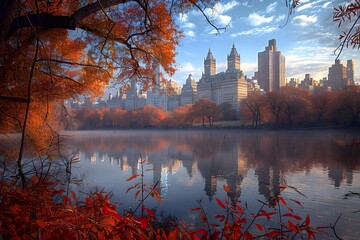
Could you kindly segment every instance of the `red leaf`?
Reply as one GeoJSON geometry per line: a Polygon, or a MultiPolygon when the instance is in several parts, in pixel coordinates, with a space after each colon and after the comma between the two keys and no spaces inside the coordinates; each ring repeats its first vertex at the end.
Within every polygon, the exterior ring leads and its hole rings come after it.
{"type": "Polygon", "coordinates": [[[284,217],[290,217],[295,219],[299,221],[299,220],[303,219],[302,218],[296,215],[295,215],[288,213],[286,214],[281,215],[284,217]]]}
{"type": "Polygon", "coordinates": [[[290,230],[294,232],[299,232],[299,230],[297,226],[295,225],[290,221],[288,221],[288,225],[290,230]]]}
{"type": "Polygon", "coordinates": [[[66,205],[67,203],[71,204],[71,199],[69,197],[65,196],[63,196],[63,204],[66,205]]]}
{"type": "Polygon", "coordinates": [[[133,175],[129,178],[125,181],[129,181],[139,176],[139,174],[135,174],[133,175]]]}
{"type": "Polygon", "coordinates": [[[230,186],[228,185],[223,185],[223,187],[225,191],[225,192],[230,193],[230,186]]]}
{"type": "Polygon", "coordinates": [[[151,210],[145,207],[143,207],[145,211],[146,211],[150,218],[151,216],[151,218],[154,217],[154,212],[151,210]]]}
{"type": "Polygon", "coordinates": [[[218,198],[216,196],[215,200],[216,198],[217,203],[221,208],[225,209],[226,208],[222,201],[218,198]]]}
{"type": "Polygon", "coordinates": [[[275,231],[272,231],[268,233],[266,233],[266,236],[269,238],[273,238],[279,235],[280,233],[281,232],[277,230],[273,230],[275,231]]]}
{"type": "Polygon", "coordinates": [[[204,215],[202,215],[201,218],[203,223],[205,223],[207,220],[206,216],[204,215]]]}
{"type": "Polygon", "coordinates": [[[259,224],[255,223],[256,226],[258,230],[263,232],[264,230],[264,228],[259,224]]]}
{"type": "Polygon", "coordinates": [[[200,211],[202,209],[198,208],[190,208],[190,211],[200,211]]]}
{"type": "Polygon", "coordinates": [[[116,224],[114,219],[112,218],[106,218],[102,220],[102,223],[108,225],[115,226],[116,224]]]}
{"type": "Polygon", "coordinates": [[[225,217],[224,215],[216,215],[215,218],[219,219],[221,222],[224,221],[225,217]]]}
{"type": "Polygon", "coordinates": [[[37,225],[41,228],[44,228],[46,226],[46,222],[43,220],[40,219],[36,220],[37,225]]]}
{"type": "Polygon", "coordinates": [[[38,182],[39,180],[35,175],[31,177],[31,179],[32,185],[36,185],[38,182]]]}
{"type": "Polygon", "coordinates": [[[207,235],[207,231],[204,229],[198,229],[200,230],[196,230],[194,233],[194,234],[207,235]]]}
{"type": "Polygon", "coordinates": [[[292,199],[289,199],[294,202],[300,206],[303,207],[301,203],[300,202],[300,201],[292,199]]]}
{"type": "Polygon", "coordinates": [[[305,226],[308,227],[310,226],[310,218],[309,214],[308,214],[305,220],[305,226]]]}
{"type": "Polygon", "coordinates": [[[287,205],[283,197],[279,197],[280,200],[283,205],[286,206],[287,205]]]}

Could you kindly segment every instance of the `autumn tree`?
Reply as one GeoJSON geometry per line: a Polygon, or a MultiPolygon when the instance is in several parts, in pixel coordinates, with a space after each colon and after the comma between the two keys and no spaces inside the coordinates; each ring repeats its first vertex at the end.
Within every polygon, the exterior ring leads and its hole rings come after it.
{"type": "Polygon", "coordinates": [[[191,114],[191,109],[193,105],[191,104],[186,104],[188,105],[181,106],[173,110],[172,115],[172,119],[173,125],[178,126],[180,125],[185,126],[191,126],[193,122],[193,118],[191,114]]]}
{"type": "Polygon", "coordinates": [[[269,111],[273,117],[275,121],[275,124],[278,126],[280,122],[280,118],[282,111],[283,103],[282,94],[278,91],[273,91],[275,92],[270,92],[266,94],[266,99],[267,107],[269,111]]]}
{"type": "Polygon", "coordinates": [[[220,103],[219,107],[221,118],[221,120],[227,121],[236,120],[238,118],[237,113],[232,104],[227,102],[225,102],[221,104],[220,103]]]}
{"type": "Polygon", "coordinates": [[[281,109],[284,114],[285,114],[287,121],[288,126],[291,127],[295,120],[296,119],[297,121],[302,120],[305,115],[307,114],[309,106],[308,95],[309,97],[309,92],[306,90],[290,86],[286,86],[281,88],[280,89],[280,93],[282,96],[282,105],[281,109]]]}
{"type": "Polygon", "coordinates": [[[202,126],[205,127],[205,118],[208,120],[210,128],[211,126],[212,128],[214,120],[220,117],[220,110],[216,104],[216,103],[208,99],[200,99],[194,103],[191,109],[191,114],[196,117],[200,118],[202,122],[202,126]]]}
{"type": "Polygon", "coordinates": [[[246,110],[250,112],[252,116],[252,125],[255,126],[259,126],[261,123],[261,115],[265,106],[265,98],[264,94],[257,92],[252,92],[252,93],[248,95],[247,99],[244,100],[242,104],[243,108],[245,108],[244,111],[246,111],[246,110]]]}
{"type": "Polygon", "coordinates": [[[350,123],[354,126],[355,126],[359,125],[360,119],[360,86],[353,85],[355,86],[348,86],[339,91],[338,94],[336,108],[338,115],[338,116],[342,116],[342,120],[346,122],[346,119],[350,119],[350,123]]]}
{"type": "Polygon", "coordinates": [[[46,148],[58,135],[55,114],[66,110],[62,105],[65,100],[83,94],[93,98],[103,93],[103,89],[111,82],[119,82],[126,90],[134,78],[144,90],[155,84],[154,70],[159,64],[169,76],[175,72],[176,47],[182,35],[181,31],[175,23],[175,17],[180,13],[194,8],[200,11],[208,22],[215,27],[211,18],[206,16],[204,9],[213,7],[216,0],[176,1],[152,0],[111,0],[89,1],[64,0],[46,1],[35,0],[33,1],[0,1],[0,10],[0,74],[2,81],[0,85],[0,133],[22,132],[22,136],[18,158],[19,173],[24,184],[25,179],[21,171],[24,141],[31,143],[39,150],[40,155],[47,154],[46,148]]]}
{"type": "Polygon", "coordinates": [[[333,105],[335,98],[334,93],[330,92],[317,92],[313,94],[311,94],[309,99],[311,104],[311,113],[315,122],[320,123],[329,119],[334,103],[333,105]]]}

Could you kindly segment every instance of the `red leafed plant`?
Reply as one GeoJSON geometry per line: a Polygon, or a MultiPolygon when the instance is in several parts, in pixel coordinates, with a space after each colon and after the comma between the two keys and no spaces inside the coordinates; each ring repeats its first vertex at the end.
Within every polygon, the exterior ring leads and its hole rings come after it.
{"type": "MultiPolygon", "coordinates": [[[[303,218],[292,209],[287,202],[291,202],[303,207],[299,200],[287,199],[280,195],[274,196],[267,202],[259,201],[261,206],[256,213],[249,213],[241,207],[240,202],[230,202],[230,187],[225,185],[224,190],[228,195],[226,199],[215,198],[217,204],[221,213],[214,216],[214,222],[211,221],[202,205],[202,200],[198,201],[200,207],[189,209],[201,214],[202,227],[194,227],[187,223],[180,222],[164,227],[160,227],[155,224],[156,214],[144,205],[144,201],[151,195],[159,197],[155,192],[155,186],[147,186],[144,182],[144,170],[142,166],[141,174],[130,177],[129,181],[141,176],[141,182],[130,188],[140,192],[135,197],[142,196],[138,206],[134,211],[121,214],[117,211],[117,205],[112,203],[109,194],[100,190],[87,195],[81,201],[75,192],[63,190],[60,184],[48,178],[33,176],[24,189],[20,188],[14,181],[0,181],[0,234],[3,239],[170,239],[210,239],[316,239],[319,235],[327,234],[327,230],[332,229],[336,237],[335,226],[326,227],[312,225],[310,214],[303,218]],[[141,214],[136,215],[136,210],[141,207],[141,214]]],[[[141,158],[140,164],[144,166],[145,162],[141,158]]]]}

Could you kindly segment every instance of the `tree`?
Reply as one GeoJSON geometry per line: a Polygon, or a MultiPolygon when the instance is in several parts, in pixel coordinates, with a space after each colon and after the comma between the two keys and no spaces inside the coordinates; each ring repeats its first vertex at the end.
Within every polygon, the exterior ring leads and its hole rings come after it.
{"type": "Polygon", "coordinates": [[[337,108],[339,112],[343,113],[345,117],[350,117],[351,124],[354,126],[358,125],[360,121],[360,86],[354,86],[356,85],[352,86],[348,86],[343,89],[339,92],[337,108]]]}
{"type": "Polygon", "coordinates": [[[320,123],[321,122],[328,119],[330,117],[330,113],[333,105],[332,103],[335,97],[333,93],[331,92],[316,92],[310,96],[311,110],[313,117],[315,121],[320,123]]]}
{"type": "Polygon", "coordinates": [[[238,119],[237,118],[237,114],[231,103],[225,102],[219,105],[220,112],[221,118],[221,120],[227,121],[234,120],[238,119]]]}
{"type": "Polygon", "coordinates": [[[200,99],[194,103],[191,109],[191,113],[193,116],[200,117],[202,122],[202,126],[205,127],[205,118],[207,118],[209,122],[209,126],[212,127],[215,119],[220,117],[220,110],[216,104],[216,103],[208,99],[200,99]]]}
{"type": "Polygon", "coordinates": [[[264,108],[265,104],[265,97],[262,93],[254,92],[250,94],[249,94],[247,98],[243,101],[243,105],[247,107],[245,108],[250,111],[252,115],[252,125],[255,126],[259,126],[261,123],[261,117],[262,109],[264,108]]]}
{"type": "MultiPolygon", "coordinates": [[[[57,119],[55,115],[62,107],[64,100],[83,94],[94,98],[103,93],[103,89],[112,81],[121,83],[125,89],[129,88],[131,79],[135,79],[145,90],[155,83],[154,70],[159,64],[169,76],[174,73],[176,47],[182,35],[181,30],[175,25],[175,16],[192,8],[196,8],[205,15],[204,8],[210,8],[215,4],[216,0],[176,1],[154,0],[103,0],[95,1],[59,0],[44,1],[37,0],[33,1],[0,1],[0,24],[2,29],[0,33],[0,75],[2,80],[0,86],[0,133],[22,132],[18,161],[19,173],[24,185],[25,181],[21,168],[24,142],[28,141],[39,150],[39,155],[47,154],[47,146],[58,137],[56,125],[57,119]]],[[[210,24],[215,26],[210,18],[206,17],[210,24]]]]}
{"type": "Polygon", "coordinates": [[[346,3],[337,7],[334,7],[333,17],[333,21],[338,22],[338,28],[340,28],[347,20],[350,24],[350,28],[348,30],[344,31],[339,35],[339,39],[340,43],[338,47],[335,51],[335,54],[338,49],[337,58],[338,58],[343,50],[344,46],[345,48],[351,47],[355,49],[360,49],[360,29],[359,25],[360,13],[360,0],[355,0],[350,3],[346,3]]]}
{"type": "Polygon", "coordinates": [[[287,119],[287,123],[289,127],[291,127],[295,119],[295,118],[299,121],[307,112],[309,106],[308,97],[309,94],[308,91],[290,86],[288,86],[280,88],[280,92],[283,97],[282,99],[283,101],[282,108],[282,112],[286,115],[287,119]]]}
{"type": "Polygon", "coordinates": [[[275,92],[270,92],[266,94],[266,97],[267,107],[270,113],[271,113],[275,120],[275,124],[278,125],[279,125],[280,121],[280,117],[282,110],[283,105],[283,101],[281,93],[278,91],[273,91],[275,92]]]}

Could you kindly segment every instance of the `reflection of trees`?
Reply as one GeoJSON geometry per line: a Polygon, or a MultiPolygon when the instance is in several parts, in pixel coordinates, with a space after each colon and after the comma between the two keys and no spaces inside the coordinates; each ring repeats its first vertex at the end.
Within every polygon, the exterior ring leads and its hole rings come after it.
{"type": "Polygon", "coordinates": [[[240,186],[249,168],[254,168],[259,182],[259,193],[268,198],[279,193],[280,187],[284,180],[286,174],[290,172],[309,172],[315,166],[319,166],[328,171],[328,175],[335,186],[340,186],[345,179],[348,184],[352,183],[353,170],[359,170],[360,145],[356,142],[360,141],[340,132],[302,132],[298,131],[276,132],[264,132],[224,131],[220,130],[212,131],[178,131],[142,131],[108,132],[90,133],[91,137],[86,134],[82,134],[85,139],[80,137],[73,138],[70,143],[80,149],[89,160],[96,151],[99,158],[108,161],[115,161],[119,166],[137,167],[137,157],[140,153],[153,163],[153,167],[159,169],[154,171],[153,180],[164,179],[164,174],[173,172],[182,165],[191,177],[198,168],[204,179],[205,191],[210,199],[216,194],[218,179],[225,179],[231,190],[230,197],[234,202],[239,198],[241,191],[240,186]]]}

